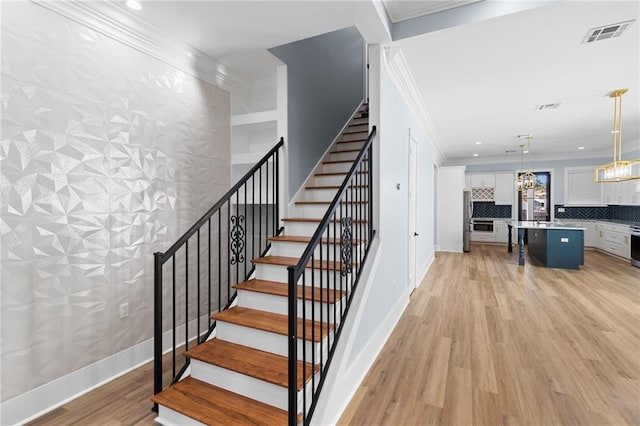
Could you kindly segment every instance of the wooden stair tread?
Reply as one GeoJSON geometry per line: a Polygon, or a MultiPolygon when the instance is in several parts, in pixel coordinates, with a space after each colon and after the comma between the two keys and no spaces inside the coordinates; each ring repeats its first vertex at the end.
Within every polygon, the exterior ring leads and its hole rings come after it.
{"type": "MultiPolygon", "coordinates": [[[[337,190],[341,187],[338,185],[315,185],[313,186],[306,186],[305,189],[310,190],[322,190],[333,189],[337,190]]],[[[368,185],[350,185],[349,188],[368,188],[368,185]]]]}
{"type": "Polygon", "coordinates": [[[357,139],[345,141],[339,141],[335,143],[337,144],[356,143],[359,142],[366,142],[367,139],[366,138],[364,139],[357,139]]]}
{"type": "MultiPolygon", "coordinates": [[[[352,160],[327,160],[323,161],[323,164],[336,164],[349,163],[353,163],[354,161],[354,159],[350,159],[352,160]]],[[[366,156],[363,160],[364,161],[368,160],[367,159],[366,156]]]]}
{"type": "MultiPolygon", "coordinates": [[[[188,377],[152,397],[152,401],[207,425],[231,425],[236,426],[251,424],[269,425],[273,426],[287,424],[288,416],[287,411],[272,406],[206,383],[192,377],[188,377]]],[[[302,415],[298,414],[298,422],[302,421],[302,415]]]]}
{"type": "MultiPolygon", "coordinates": [[[[252,279],[232,286],[237,289],[285,297],[288,296],[288,283],[277,282],[257,279],[252,279]]],[[[333,304],[341,299],[347,294],[343,291],[326,288],[320,289],[316,287],[297,285],[297,297],[300,299],[319,301],[324,303],[333,304]]]]}
{"type": "MultiPolygon", "coordinates": [[[[214,338],[186,352],[185,356],[210,364],[230,370],[283,387],[288,388],[288,358],[283,356],[214,338]]],[[[309,363],[304,364],[302,361],[298,361],[297,390],[301,390],[304,384],[304,378],[308,382],[313,374],[319,372],[319,365],[314,367],[309,363]]]]}
{"type": "Polygon", "coordinates": [[[352,134],[364,133],[368,133],[369,131],[367,128],[366,130],[348,131],[342,133],[343,135],[352,134]]]}
{"type": "MultiPolygon", "coordinates": [[[[237,306],[212,315],[211,318],[217,321],[227,322],[257,329],[282,335],[288,336],[288,316],[237,306]]],[[[298,338],[306,337],[306,340],[312,340],[318,343],[324,337],[334,328],[333,324],[314,321],[308,319],[303,322],[302,318],[297,318],[297,330],[298,338]]]]}
{"type": "MultiPolygon", "coordinates": [[[[329,205],[333,202],[331,201],[298,201],[294,203],[297,205],[329,205]]],[[[342,201],[341,204],[368,204],[368,201],[342,201]]]]}
{"type": "MultiPolygon", "coordinates": [[[[305,218],[295,217],[291,217],[289,218],[283,218],[282,221],[287,222],[304,222],[317,223],[321,222],[322,219],[318,218],[305,218]]],[[[366,220],[356,219],[358,220],[353,220],[353,223],[368,223],[368,221],[366,220]]],[[[335,223],[338,222],[339,224],[339,220],[332,220],[331,222],[335,223]]]]}
{"type": "MultiPolygon", "coordinates": [[[[252,262],[258,264],[265,264],[281,266],[296,266],[300,258],[281,256],[265,256],[259,258],[253,259],[252,262]]],[[[341,270],[344,265],[340,262],[315,259],[307,263],[306,267],[325,270],[341,270]]],[[[354,261],[353,266],[357,265],[354,261]]]]}
{"type": "MultiPolygon", "coordinates": [[[[319,173],[315,173],[314,176],[325,176],[342,175],[346,175],[349,173],[347,172],[317,172],[319,173]]],[[[368,172],[362,171],[360,171],[355,173],[359,174],[365,174],[368,172]]]]}
{"type": "MultiPolygon", "coordinates": [[[[307,236],[300,236],[282,235],[278,235],[280,236],[269,237],[266,239],[270,241],[281,242],[286,242],[305,243],[307,244],[311,242],[311,237],[307,236]]],[[[341,239],[327,238],[322,238],[322,243],[325,244],[339,244],[343,243],[341,239]]],[[[355,245],[365,241],[361,240],[352,240],[352,244],[355,245]]]]}
{"type": "Polygon", "coordinates": [[[357,152],[360,152],[360,149],[345,149],[347,150],[335,151],[331,151],[328,153],[332,154],[347,153],[357,152]]]}

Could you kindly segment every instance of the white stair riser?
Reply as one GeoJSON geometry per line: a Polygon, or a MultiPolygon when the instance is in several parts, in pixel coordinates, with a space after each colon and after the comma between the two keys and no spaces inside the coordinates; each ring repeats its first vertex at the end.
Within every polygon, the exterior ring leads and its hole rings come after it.
{"type": "MultiPolygon", "coordinates": [[[[217,325],[218,331],[218,339],[233,343],[284,356],[288,356],[288,337],[283,335],[243,326],[222,321],[218,321],[217,325]]],[[[298,360],[303,358],[303,350],[306,350],[307,361],[310,362],[313,352],[315,354],[316,364],[322,348],[324,360],[328,352],[327,344],[327,336],[322,341],[322,346],[319,342],[315,343],[309,340],[304,341],[298,338],[297,351],[298,360]]],[[[331,342],[333,342],[333,333],[331,333],[331,342]]]]}
{"type": "Polygon", "coordinates": [[[360,132],[358,133],[354,133],[344,134],[340,136],[339,141],[358,141],[363,142],[368,136],[368,132],[360,132]]]}
{"type": "MultiPolygon", "coordinates": [[[[238,306],[280,314],[284,315],[288,315],[288,301],[286,297],[244,290],[238,290],[238,306]]],[[[326,303],[314,302],[307,300],[303,301],[299,299],[297,309],[298,313],[298,317],[302,317],[304,312],[308,320],[313,315],[319,319],[321,311],[323,319],[329,318],[329,322],[333,323],[335,305],[326,303]]],[[[346,306],[346,300],[343,300],[343,307],[346,306]]],[[[339,321],[338,315],[336,315],[336,320],[339,321]]]]}
{"type": "Polygon", "coordinates": [[[348,151],[350,152],[330,152],[326,159],[327,160],[333,161],[342,160],[348,160],[353,162],[356,158],[358,154],[358,152],[354,152],[348,151]]]}
{"type": "Polygon", "coordinates": [[[206,426],[206,425],[195,420],[178,412],[166,407],[159,405],[158,416],[154,419],[155,423],[158,423],[164,426],[206,426]]]}
{"type": "Polygon", "coordinates": [[[333,146],[331,150],[332,151],[336,151],[351,150],[356,149],[360,150],[363,146],[365,142],[360,140],[356,141],[346,142],[350,139],[346,139],[348,140],[342,141],[346,143],[338,143],[333,146]]]}
{"type": "Polygon", "coordinates": [[[349,171],[353,164],[352,162],[347,162],[349,163],[322,163],[322,165],[320,171],[324,173],[345,172],[345,173],[349,171]]]}
{"type": "MultiPolygon", "coordinates": [[[[340,287],[341,277],[340,271],[338,271],[334,274],[334,270],[330,270],[327,278],[327,270],[323,270],[321,276],[321,271],[317,269],[305,268],[305,285],[314,286],[320,288],[320,284],[322,283],[322,288],[333,288],[334,282],[334,275],[337,285],[336,289],[340,287]]],[[[256,277],[260,279],[281,282],[287,282],[288,278],[288,272],[286,268],[280,265],[256,264],[256,277]]],[[[343,283],[351,279],[350,273],[342,278],[342,283],[343,283]]]]}
{"type": "Polygon", "coordinates": [[[332,188],[328,189],[312,189],[314,190],[307,189],[301,194],[300,201],[332,201],[335,196],[337,192],[337,188],[332,188]]]}
{"type": "Polygon", "coordinates": [[[353,122],[347,127],[346,132],[363,131],[368,132],[368,123],[362,124],[353,123],[353,122]]]}
{"type": "Polygon", "coordinates": [[[286,410],[288,394],[286,388],[230,370],[211,364],[194,359],[192,359],[192,377],[210,384],[261,402],[286,410]]]}
{"type": "MultiPolygon", "coordinates": [[[[291,221],[289,222],[285,222],[285,235],[312,236],[318,227],[319,223],[317,222],[295,222],[291,221]]],[[[352,239],[364,239],[367,234],[367,223],[362,223],[360,224],[356,224],[352,226],[352,239]]],[[[332,238],[334,234],[334,227],[337,238],[340,238],[341,232],[341,227],[340,223],[330,222],[328,228],[328,236],[329,234],[332,238]]],[[[324,234],[326,237],[327,231],[325,228],[324,234]]]]}
{"type": "MultiPolygon", "coordinates": [[[[330,204],[294,204],[294,206],[290,209],[289,214],[294,217],[315,218],[323,218],[330,204]]],[[[336,210],[336,217],[366,217],[368,207],[367,204],[361,203],[341,203],[342,207],[338,206],[336,210]]],[[[364,198],[368,195],[364,194],[358,194],[364,198]]],[[[353,195],[355,198],[355,189],[353,195]]],[[[349,197],[353,196],[349,193],[349,197]]]]}
{"type": "Polygon", "coordinates": [[[320,186],[329,185],[340,186],[343,182],[346,176],[347,175],[315,175],[311,180],[310,184],[313,185],[320,186]]]}
{"type": "MultiPolygon", "coordinates": [[[[221,367],[196,360],[190,361],[196,364],[193,377],[210,384],[267,404],[283,410],[288,410],[288,391],[287,387],[283,387],[230,370],[221,367]]],[[[305,387],[309,397],[314,382],[308,378],[304,378],[308,380],[305,387]]],[[[297,392],[298,405],[300,408],[303,403],[303,390],[297,392]]],[[[307,408],[309,408],[311,402],[307,396],[307,408]]],[[[319,375],[316,374],[315,382],[319,381],[319,375]]]]}
{"type": "MultiPolygon", "coordinates": [[[[281,242],[272,242],[271,255],[277,256],[294,257],[299,258],[303,253],[307,246],[307,243],[281,242]]],[[[322,244],[322,258],[332,260],[335,258],[340,259],[341,255],[341,244],[322,244]]],[[[320,246],[317,246],[314,252],[314,254],[318,260],[320,257],[320,246]]],[[[352,245],[352,250],[355,251],[359,249],[363,250],[365,245],[356,246],[358,245],[352,245]]],[[[340,239],[340,235],[336,235],[336,238],[340,239]]],[[[332,234],[330,238],[334,238],[332,234]]]]}

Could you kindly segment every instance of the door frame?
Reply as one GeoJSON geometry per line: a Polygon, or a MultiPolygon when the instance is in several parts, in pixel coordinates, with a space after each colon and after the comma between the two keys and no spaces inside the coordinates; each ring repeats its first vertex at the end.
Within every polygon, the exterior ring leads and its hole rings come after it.
{"type": "Polygon", "coordinates": [[[409,290],[413,292],[418,285],[417,280],[417,228],[417,204],[418,206],[417,197],[418,192],[417,189],[418,184],[417,173],[417,160],[418,142],[414,137],[410,128],[409,131],[408,156],[408,188],[407,211],[408,217],[407,228],[408,232],[407,257],[408,281],[409,290]]]}

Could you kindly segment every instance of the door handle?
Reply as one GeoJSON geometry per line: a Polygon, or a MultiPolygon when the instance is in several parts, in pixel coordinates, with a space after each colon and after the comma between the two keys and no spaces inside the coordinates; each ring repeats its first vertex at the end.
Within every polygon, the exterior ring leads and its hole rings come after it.
{"type": "Polygon", "coordinates": [[[414,236],[417,236],[415,237],[419,236],[419,234],[415,232],[414,231],[414,236]]]}

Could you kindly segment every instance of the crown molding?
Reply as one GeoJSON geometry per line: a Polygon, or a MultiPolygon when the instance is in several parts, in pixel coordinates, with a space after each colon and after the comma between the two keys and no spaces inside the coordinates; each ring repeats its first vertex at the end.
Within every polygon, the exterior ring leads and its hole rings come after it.
{"type": "Polygon", "coordinates": [[[407,104],[413,112],[420,126],[435,149],[438,159],[438,163],[442,163],[446,157],[440,138],[434,126],[430,115],[425,105],[424,101],[412,75],[401,48],[385,47],[385,67],[389,75],[407,104]]]}
{"type": "Polygon", "coordinates": [[[181,70],[191,75],[215,85],[230,92],[238,90],[245,82],[237,76],[232,76],[232,70],[201,52],[165,34],[159,29],[131,13],[121,6],[110,0],[90,2],[55,0],[30,0],[36,4],[98,32],[110,38],[181,70]]]}

